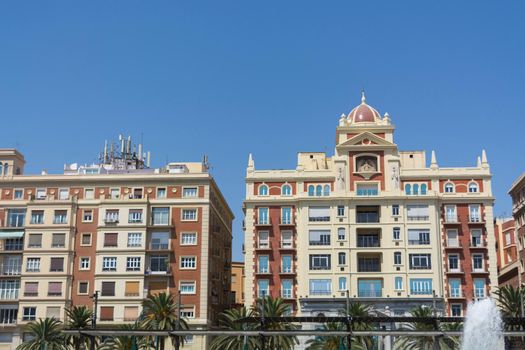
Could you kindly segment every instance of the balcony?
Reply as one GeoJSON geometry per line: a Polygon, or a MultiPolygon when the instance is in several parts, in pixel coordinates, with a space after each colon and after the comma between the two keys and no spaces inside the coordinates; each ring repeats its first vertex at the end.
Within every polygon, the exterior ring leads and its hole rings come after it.
{"type": "Polygon", "coordinates": [[[145,272],[146,275],[167,275],[171,273],[171,271],[170,266],[166,264],[167,265],[161,266],[151,266],[146,269],[145,272]]]}
{"type": "Polygon", "coordinates": [[[312,296],[330,296],[332,293],[331,289],[320,290],[314,289],[315,290],[310,290],[309,293],[312,296]]]}
{"type": "Polygon", "coordinates": [[[463,248],[461,242],[457,241],[455,242],[447,242],[445,249],[452,250],[458,250],[458,249],[462,250],[463,248]]]}
{"type": "Polygon", "coordinates": [[[20,254],[23,250],[24,243],[22,238],[9,238],[5,239],[0,239],[0,253],[2,252],[13,253],[20,252],[20,254]]]}
{"type": "Polygon", "coordinates": [[[21,264],[15,265],[17,264],[0,264],[0,276],[6,277],[17,277],[21,276],[22,267],[21,264]]]}
{"type": "Polygon", "coordinates": [[[309,216],[309,222],[329,222],[330,220],[330,216],[309,216]]]}
{"type": "Polygon", "coordinates": [[[295,245],[294,247],[293,241],[281,241],[279,247],[280,250],[295,250],[295,245]]]}
{"type": "Polygon", "coordinates": [[[380,247],[380,239],[379,234],[358,234],[357,239],[357,247],[364,248],[375,248],[380,247]]]}
{"type": "Polygon", "coordinates": [[[108,226],[114,226],[118,224],[119,223],[119,219],[114,217],[106,217],[104,220],[104,224],[108,226]]]}
{"type": "Polygon", "coordinates": [[[163,242],[162,243],[150,242],[149,247],[148,245],[148,250],[153,251],[160,251],[169,250],[169,243],[163,242]]]}
{"type": "Polygon", "coordinates": [[[256,223],[255,226],[271,226],[272,224],[271,219],[269,218],[259,218],[256,223]]]}
{"type": "Polygon", "coordinates": [[[282,217],[280,221],[280,226],[294,226],[295,224],[295,223],[292,217],[282,217]]]}
{"type": "Polygon", "coordinates": [[[364,257],[359,257],[358,260],[358,272],[381,272],[381,265],[380,258],[364,257]]]}
{"type": "Polygon", "coordinates": [[[481,217],[480,215],[469,215],[469,224],[484,224],[484,222],[481,217]]]}
{"type": "Polygon", "coordinates": [[[490,273],[484,268],[474,268],[473,270],[472,268],[471,274],[480,274],[484,275],[490,273]]]}
{"type": "Polygon", "coordinates": [[[459,224],[458,218],[457,215],[446,215],[445,218],[445,224],[459,224]]]}
{"type": "Polygon", "coordinates": [[[361,188],[363,189],[358,188],[356,191],[356,195],[359,196],[378,196],[379,192],[377,188],[361,188]]]}
{"type": "Polygon", "coordinates": [[[407,221],[429,221],[429,216],[427,215],[408,215],[407,217],[407,221]]]}
{"type": "Polygon", "coordinates": [[[472,240],[471,239],[469,248],[473,250],[478,249],[487,249],[487,242],[483,241],[482,242],[480,238],[479,240],[472,240]]]}
{"type": "Polygon", "coordinates": [[[0,300],[17,300],[19,296],[19,289],[12,288],[10,289],[0,289],[0,300]]]}
{"type": "Polygon", "coordinates": [[[357,212],[356,215],[356,222],[359,223],[379,223],[379,214],[376,212],[357,212]]]}
{"type": "Polygon", "coordinates": [[[450,288],[449,295],[449,299],[464,299],[464,297],[461,288],[450,288]]]}
{"type": "Polygon", "coordinates": [[[255,249],[257,251],[265,251],[272,250],[272,247],[271,242],[267,241],[261,241],[260,243],[259,241],[255,249]]]}
{"type": "Polygon", "coordinates": [[[293,293],[292,289],[284,289],[286,290],[281,290],[280,293],[281,298],[286,299],[294,299],[293,294],[293,293]]]}
{"type": "Polygon", "coordinates": [[[459,268],[451,269],[447,269],[446,274],[449,275],[463,275],[464,273],[460,266],[459,268]]]}
{"type": "Polygon", "coordinates": [[[284,266],[286,267],[281,267],[279,274],[284,275],[294,275],[296,274],[292,267],[290,266],[284,266]]]}

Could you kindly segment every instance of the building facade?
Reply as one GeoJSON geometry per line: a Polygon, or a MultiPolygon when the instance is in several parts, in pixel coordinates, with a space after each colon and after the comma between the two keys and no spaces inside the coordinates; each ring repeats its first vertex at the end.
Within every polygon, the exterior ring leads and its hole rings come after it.
{"type": "Polygon", "coordinates": [[[515,231],[514,236],[516,248],[516,255],[518,271],[518,284],[515,286],[521,285],[525,279],[524,271],[525,251],[525,172],[512,184],[509,194],[512,199],[512,211],[514,222],[514,229],[515,231]]]}
{"type": "Polygon", "coordinates": [[[394,127],[388,114],[382,116],[367,104],[363,93],[362,102],[347,115],[343,114],[336,129],[335,155],[328,157],[325,153],[299,152],[296,169],[286,170],[257,170],[250,154],[246,175],[245,222],[245,301],[251,306],[259,296],[283,297],[290,304],[290,312],[296,315],[336,314],[344,305],[347,296],[373,305],[378,313],[388,315],[402,315],[419,304],[434,305],[446,315],[463,315],[469,301],[489,295],[498,284],[490,168],[484,150],[473,167],[455,168],[439,167],[434,151],[428,166],[424,151],[400,151],[394,141],[394,127]]]}
{"type": "Polygon", "coordinates": [[[244,266],[244,262],[232,262],[232,269],[231,267],[232,272],[231,283],[232,297],[236,306],[244,306],[244,285],[245,281],[244,266]]]}
{"type": "Polygon", "coordinates": [[[495,226],[496,242],[498,265],[498,273],[499,287],[509,285],[517,288],[520,284],[519,270],[518,253],[515,232],[515,223],[513,219],[505,219],[497,218],[495,221],[495,226]]]}
{"type": "MultiPolygon", "coordinates": [[[[120,151],[106,146],[100,163],[87,166],[66,165],[63,174],[24,175],[24,157],[14,149],[0,149],[1,176],[0,181],[0,230],[2,261],[0,298],[1,348],[12,349],[25,337],[21,329],[28,321],[51,316],[64,321],[66,308],[76,305],[93,306],[93,294],[98,293],[97,326],[111,326],[135,321],[141,312],[141,303],[147,295],[162,292],[172,293],[181,303],[181,316],[186,318],[190,327],[201,328],[216,324],[218,314],[230,305],[232,220],[233,215],[205,163],[170,163],[158,169],[149,169],[149,156],[143,155],[140,144],[138,154],[131,149],[131,139],[121,139],[120,151]]],[[[206,349],[207,338],[188,337],[185,348],[206,349]]]]}

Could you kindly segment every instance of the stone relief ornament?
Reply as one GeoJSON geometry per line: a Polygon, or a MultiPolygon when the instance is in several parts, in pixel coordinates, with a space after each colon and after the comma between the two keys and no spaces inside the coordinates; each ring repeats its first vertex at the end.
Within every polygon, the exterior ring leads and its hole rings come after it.
{"type": "Polygon", "coordinates": [[[337,188],[340,190],[344,190],[345,188],[345,169],[344,165],[339,165],[337,168],[337,174],[336,178],[337,188]]]}
{"type": "Polygon", "coordinates": [[[394,189],[399,189],[400,181],[399,173],[399,169],[397,165],[393,165],[392,168],[392,176],[391,174],[392,185],[394,189]]]}

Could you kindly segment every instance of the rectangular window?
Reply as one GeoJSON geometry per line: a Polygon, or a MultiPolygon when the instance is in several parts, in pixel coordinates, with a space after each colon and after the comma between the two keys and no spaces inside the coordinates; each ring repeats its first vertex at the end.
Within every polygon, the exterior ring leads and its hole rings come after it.
{"type": "Polygon", "coordinates": [[[401,215],[398,213],[400,213],[400,209],[398,204],[394,204],[393,206],[392,204],[392,216],[397,216],[401,215]]]}
{"type": "Polygon", "coordinates": [[[285,225],[289,225],[292,224],[293,220],[292,219],[292,208],[290,207],[282,207],[281,210],[281,224],[285,225]]]}
{"type": "Polygon", "coordinates": [[[330,221],[330,207],[310,207],[308,208],[309,220],[311,222],[326,222],[330,221]]]}
{"type": "Polygon", "coordinates": [[[459,256],[456,254],[449,254],[448,257],[448,263],[449,271],[459,271],[459,256]]]}
{"type": "Polygon", "coordinates": [[[292,260],[292,256],[290,255],[285,255],[281,256],[281,264],[282,272],[285,273],[292,273],[293,271],[292,260]]]}
{"type": "Polygon", "coordinates": [[[113,321],[114,319],[114,307],[112,306],[101,306],[100,309],[100,321],[113,321]]]}
{"type": "Polygon", "coordinates": [[[14,192],[14,199],[17,200],[22,200],[24,195],[24,190],[22,189],[15,189],[14,192]]]}
{"type": "Polygon", "coordinates": [[[331,280],[329,279],[310,279],[309,282],[309,294],[312,295],[331,295],[331,280]]]}
{"type": "Polygon", "coordinates": [[[22,227],[25,225],[25,221],[26,211],[25,209],[10,209],[8,210],[7,223],[7,227],[22,227]]]}
{"type": "Polygon", "coordinates": [[[430,230],[428,229],[408,229],[408,244],[411,245],[429,245],[430,243],[430,230]]]}
{"type": "Polygon", "coordinates": [[[409,254],[410,269],[431,269],[431,255],[429,254],[409,254]]]}
{"type": "Polygon", "coordinates": [[[476,271],[483,271],[483,254],[473,254],[472,258],[473,264],[473,270],[476,271]]]}
{"type": "Polygon", "coordinates": [[[195,269],[196,267],[196,257],[192,256],[194,257],[181,257],[180,260],[180,268],[183,269],[195,269]]]}
{"type": "Polygon", "coordinates": [[[167,195],[166,188],[157,188],[157,196],[155,196],[159,199],[166,198],[166,193],[167,195]]]}
{"type": "Polygon", "coordinates": [[[126,281],[125,284],[125,296],[139,296],[139,289],[140,283],[137,281],[126,281]]]}
{"type": "Polygon", "coordinates": [[[66,224],[67,222],[67,211],[65,210],[55,210],[54,215],[53,223],[56,224],[66,224]]]}
{"type": "Polygon", "coordinates": [[[179,287],[180,293],[183,294],[195,294],[196,292],[196,285],[195,281],[181,281],[179,287]]]}
{"type": "Polygon", "coordinates": [[[34,297],[38,296],[38,282],[25,282],[24,296],[29,297],[34,297]]]}
{"type": "Polygon", "coordinates": [[[292,289],[293,287],[292,280],[288,279],[283,279],[285,280],[281,280],[281,287],[282,291],[281,293],[281,297],[286,299],[290,299],[293,297],[293,293],[292,289]]]}
{"type": "Polygon", "coordinates": [[[25,321],[32,321],[36,320],[36,307],[24,307],[23,310],[23,315],[22,319],[25,321]]]}
{"type": "Polygon", "coordinates": [[[168,225],[169,223],[169,207],[158,207],[156,208],[152,208],[152,216],[151,221],[152,219],[152,225],[168,225]]]}
{"type": "Polygon", "coordinates": [[[403,278],[401,277],[395,277],[395,290],[403,290],[403,278]]]}
{"type": "Polygon", "coordinates": [[[132,190],[132,194],[130,196],[131,199],[142,199],[143,197],[143,189],[141,188],[135,188],[132,190]]]}
{"type": "Polygon", "coordinates": [[[346,277],[339,277],[338,283],[339,287],[339,291],[346,291],[347,289],[347,281],[346,277]]]}
{"type": "Polygon", "coordinates": [[[394,227],[393,230],[393,240],[400,240],[400,228],[398,227],[394,227]]]}
{"type": "Polygon", "coordinates": [[[111,281],[105,281],[101,283],[101,296],[115,296],[115,282],[111,281]]]}
{"type": "Polygon", "coordinates": [[[69,190],[67,189],[60,189],[59,192],[59,200],[65,200],[69,199],[69,190]]]}
{"type": "Polygon", "coordinates": [[[184,188],[183,189],[183,197],[197,197],[198,195],[198,191],[197,187],[186,187],[184,188]]]}
{"type": "Polygon", "coordinates": [[[359,256],[358,259],[358,272],[381,272],[381,261],[379,257],[369,256],[365,256],[363,257],[359,256]]]}
{"type": "Polygon", "coordinates": [[[40,258],[27,258],[26,269],[27,272],[39,272],[40,270],[40,258]]]}
{"type": "Polygon", "coordinates": [[[63,233],[53,233],[52,236],[52,248],[64,248],[65,246],[65,234],[63,233]]]}
{"type": "Polygon", "coordinates": [[[343,205],[338,205],[337,208],[337,216],[340,217],[344,217],[345,215],[345,206],[343,205]]]}
{"type": "Polygon", "coordinates": [[[474,293],[476,298],[484,298],[485,296],[485,279],[481,279],[478,278],[474,279],[474,293]]]}
{"type": "Polygon", "coordinates": [[[394,265],[401,265],[402,263],[402,257],[401,252],[394,252],[394,265]]]}
{"type": "Polygon", "coordinates": [[[84,194],[85,199],[94,199],[94,189],[85,189],[84,194]]]}
{"type": "Polygon", "coordinates": [[[89,270],[90,268],[90,257],[82,257],[80,258],[79,269],[82,270],[89,270]]]}
{"type": "Polygon", "coordinates": [[[115,209],[110,209],[112,210],[107,209],[105,213],[105,223],[113,224],[119,222],[119,210],[115,209]]]}
{"type": "Polygon", "coordinates": [[[269,267],[269,257],[266,255],[259,255],[258,258],[258,273],[268,273],[270,272],[269,267]]]}
{"type": "Polygon", "coordinates": [[[482,240],[482,233],[481,229],[472,229],[470,233],[471,233],[471,246],[474,247],[480,247],[483,245],[482,240]]]}
{"type": "Polygon", "coordinates": [[[118,233],[104,233],[104,247],[117,247],[118,245],[118,233]]]}
{"type": "Polygon", "coordinates": [[[432,279],[424,279],[420,278],[418,279],[410,279],[410,293],[416,295],[432,295],[432,279]]]}
{"type": "Polygon", "coordinates": [[[138,319],[139,315],[139,310],[138,306],[125,306],[124,309],[124,321],[130,322],[128,321],[134,321],[138,319]]]}
{"type": "Polygon", "coordinates": [[[131,223],[142,223],[142,213],[143,213],[142,209],[130,209],[129,212],[128,222],[131,223]]]}
{"type": "Polygon", "coordinates": [[[346,253],[342,252],[338,253],[338,265],[346,265],[346,253]]]}
{"type": "Polygon", "coordinates": [[[52,257],[50,260],[50,272],[63,272],[64,270],[64,258],[61,257],[59,258],[52,257]]]}
{"type": "Polygon", "coordinates": [[[141,267],[141,257],[127,257],[126,264],[126,271],[140,271],[141,267]]]}
{"type": "Polygon", "coordinates": [[[93,210],[83,210],[83,214],[82,219],[83,222],[92,222],[93,220],[93,210]]]}
{"type": "Polygon", "coordinates": [[[309,265],[310,270],[330,270],[331,268],[331,255],[327,254],[310,254],[309,259],[309,265]]]}
{"type": "Polygon", "coordinates": [[[375,297],[382,297],[382,279],[358,279],[358,296],[366,298],[375,297]]]}
{"type": "Polygon", "coordinates": [[[28,248],[41,248],[42,246],[42,234],[29,234],[28,248]]]}
{"type": "Polygon", "coordinates": [[[269,232],[267,231],[259,231],[258,234],[258,246],[256,246],[260,249],[267,249],[270,247],[269,236],[269,232]]]}
{"type": "Polygon", "coordinates": [[[151,273],[164,273],[168,271],[168,257],[164,255],[152,255],[154,256],[150,256],[150,269],[149,269],[151,273]]]}
{"type": "Polygon", "coordinates": [[[117,257],[103,257],[102,271],[107,272],[116,271],[117,263],[117,257]]]}
{"type": "Polygon", "coordinates": [[[281,247],[284,248],[289,248],[293,247],[293,235],[292,231],[282,231],[281,234],[281,247]]]}
{"type": "Polygon", "coordinates": [[[187,233],[181,233],[181,245],[196,245],[197,243],[197,233],[193,232],[191,233],[185,232],[187,233]]]}
{"type": "Polygon", "coordinates": [[[42,210],[32,210],[31,212],[31,216],[30,223],[33,224],[43,224],[44,222],[44,211],[42,210]]]}
{"type": "Polygon", "coordinates": [[[313,246],[329,246],[331,243],[331,234],[329,230],[309,230],[309,244],[313,246]]]}
{"type": "Polygon", "coordinates": [[[429,219],[429,209],[428,205],[407,205],[407,220],[410,221],[428,221],[429,219]]]}
{"type": "Polygon", "coordinates": [[[20,285],[20,281],[16,280],[4,280],[0,281],[0,299],[7,300],[13,300],[18,299],[19,295],[20,285]]]}
{"type": "Polygon", "coordinates": [[[48,287],[48,296],[61,296],[62,294],[62,282],[49,282],[48,287]]]}
{"type": "Polygon", "coordinates": [[[462,296],[461,289],[461,281],[458,279],[449,279],[450,295],[450,297],[454,298],[458,298],[462,296]]]}
{"type": "Polygon", "coordinates": [[[128,237],[127,246],[130,247],[141,247],[142,245],[142,233],[138,232],[130,232],[132,233],[128,233],[128,237]]]}
{"type": "Polygon", "coordinates": [[[346,240],[346,232],[345,228],[341,227],[340,228],[339,227],[337,231],[338,233],[338,239],[339,241],[343,241],[346,240]]]}
{"type": "Polygon", "coordinates": [[[480,205],[478,204],[474,205],[469,205],[469,222],[481,222],[481,218],[480,205]]]}
{"type": "Polygon", "coordinates": [[[36,192],[36,198],[37,200],[41,200],[46,198],[46,189],[37,189],[36,192]]]}
{"type": "Polygon", "coordinates": [[[460,304],[451,304],[451,316],[454,317],[461,317],[462,315],[462,305],[460,304]]]}
{"type": "Polygon", "coordinates": [[[80,295],[84,295],[88,294],[89,290],[88,288],[89,286],[89,282],[85,281],[80,281],[78,284],[78,293],[76,293],[80,295]]]}
{"type": "Polygon", "coordinates": [[[267,225],[270,223],[269,218],[268,212],[268,208],[258,208],[258,219],[257,223],[261,225],[267,225]]]}
{"type": "Polygon", "coordinates": [[[170,234],[169,232],[153,232],[151,233],[150,246],[150,250],[165,250],[169,248],[169,244],[170,234]]]}
{"type": "Polygon", "coordinates": [[[456,207],[455,205],[445,205],[445,221],[448,223],[454,223],[458,222],[456,207]]]}
{"type": "Polygon", "coordinates": [[[182,212],[182,220],[185,221],[196,221],[197,219],[197,209],[183,209],[182,212]]]}
{"type": "Polygon", "coordinates": [[[447,230],[447,246],[450,247],[459,247],[458,233],[459,232],[455,229],[451,230],[447,230]]]}
{"type": "Polygon", "coordinates": [[[81,246],[90,246],[91,244],[91,233],[82,233],[81,240],[81,246]]]}
{"type": "Polygon", "coordinates": [[[258,296],[259,298],[263,298],[269,295],[269,280],[258,280],[257,283],[257,290],[258,296]]]}
{"type": "Polygon", "coordinates": [[[180,317],[183,318],[191,319],[195,318],[195,312],[194,307],[182,307],[180,310],[180,317]]]}
{"type": "Polygon", "coordinates": [[[378,189],[378,185],[376,184],[357,184],[357,188],[356,192],[357,196],[377,196],[379,192],[378,189]]]}
{"type": "Polygon", "coordinates": [[[120,189],[118,188],[111,188],[110,191],[110,198],[113,199],[118,199],[120,196],[120,189]]]}

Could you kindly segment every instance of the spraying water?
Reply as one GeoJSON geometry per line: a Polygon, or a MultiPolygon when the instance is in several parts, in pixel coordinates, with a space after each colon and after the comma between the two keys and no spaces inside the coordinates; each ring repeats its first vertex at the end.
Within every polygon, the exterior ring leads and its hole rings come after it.
{"type": "Polygon", "coordinates": [[[468,306],[466,320],[464,327],[462,346],[461,350],[497,350],[504,349],[504,342],[501,334],[502,330],[502,322],[498,308],[492,299],[488,298],[483,300],[472,303],[468,306]]]}

